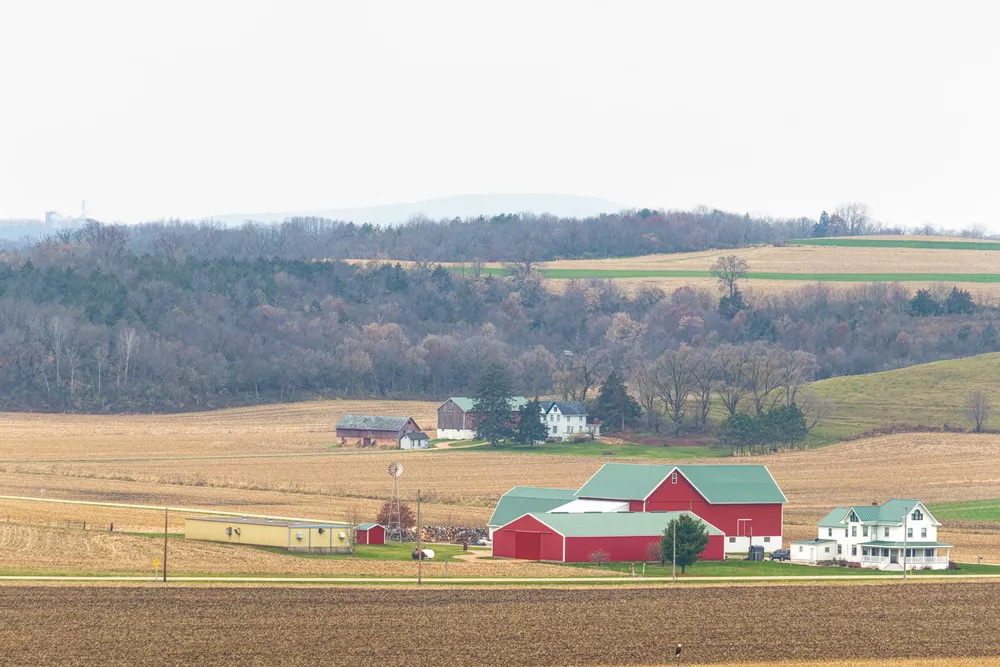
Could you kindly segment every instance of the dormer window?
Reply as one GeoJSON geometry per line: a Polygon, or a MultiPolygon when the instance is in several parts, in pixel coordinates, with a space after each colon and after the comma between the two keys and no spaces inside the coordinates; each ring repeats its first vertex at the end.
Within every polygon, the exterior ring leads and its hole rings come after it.
{"type": "Polygon", "coordinates": [[[676,471],[672,473],[671,478],[671,483],[673,484],[677,484],[678,476],[676,471]]]}
{"type": "Polygon", "coordinates": [[[915,521],[919,521],[923,519],[923,517],[922,512],[918,509],[917,509],[913,511],[911,515],[911,519],[915,521]]]}
{"type": "Polygon", "coordinates": [[[858,522],[858,518],[855,512],[853,510],[850,514],[849,519],[850,522],[858,522]]]}

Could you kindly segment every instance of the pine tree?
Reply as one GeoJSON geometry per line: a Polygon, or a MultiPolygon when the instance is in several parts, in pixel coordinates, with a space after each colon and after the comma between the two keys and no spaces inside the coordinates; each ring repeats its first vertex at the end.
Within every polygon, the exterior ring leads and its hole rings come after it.
{"type": "Polygon", "coordinates": [[[940,314],[941,310],[940,304],[935,301],[928,290],[918,290],[916,294],[909,302],[909,311],[911,315],[918,316],[927,316],[940,314]]]}
{"type": "Polygon", "coordinates": [[[494,447],[498,446],[499,442],[510,438],[514,432],[511,424],[512,398],[512,381],[508,369],[500,364],[492,364],[480,380],[473,408],[478,417],[476,425],[476,437],[487,441],[494,447]]]}
{"type": "Polygon", "coordinates": [[[521,409],[518,423],[517,436],[517,440],[521,443],[533,446],[538,442],[544,442],[548,435],[548,430],[546,424],[542,421],[543,417],[542,408],[541,404],[537,396],[534,400],[530,401],[521,409]]]}
{"type": "Polygon", "coordinates": [[[824,210],[820,215],[818,223],[814,224],[813,233],[813,237],[826,237],[829,235],[830,217],[828,213],[824,210]]]}
{"type": "Polygon", "coordinates": [[[602,420],[612,429],[618,428],[623,431],[627,425],[634,422],[641,414],[641,405],[629,394],[623,378],[617,371],[612,371],[602,384],[598,394],[596,410],[596,416],[602,420]]]}
{"type": "Polygon", "coordinates": [[[681,567],[681,574],[685,573],[686,567],[695,563],[708,544],[709,538],[704,522],[687,514],[683,514],[669,523],[661,539],[661,551],[663,561],[673,562],[681,567]],[[676,522],[676,561],[672,560],[674,556],[674,532],[676,522]]]}
{"type": "Polygon", "coordinates": [[[971,293],[966,290],[960,290],[956,287],[954,286],[945,303],[945,311],[949,314],[972,314],[975,310],[975,305],[971,293]]]}

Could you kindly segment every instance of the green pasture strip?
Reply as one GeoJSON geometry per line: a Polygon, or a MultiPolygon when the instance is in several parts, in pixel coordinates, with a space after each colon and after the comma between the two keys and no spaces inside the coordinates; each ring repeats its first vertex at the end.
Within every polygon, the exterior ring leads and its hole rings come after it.
{"type": "Polygon", "coordinates": [[[1000,499],[982,500],[940,503],[929,506],[931,513],[938,519],[942,521],[953,520],[988,522],[995,522],[1000,523],[1000,499]]]}
{"type": "Polygon", "coordinates": [[[459,451],[478,452],[510,452],[522,454],[534,454],[597,457],[605,456],[605,452],[611,452],[606,458],[622,458],[668,460],[702,458],[715,458],[728,456],[730,451],[712,449],[706,446],[650,446],[633,444],[621,445],[612,445],[598,441],[586,441],[577,443],[566,442],[544,443],[533,446],[518,444],[502,444],[494,449],[487,444],[470,447],[462,447],[459,451]]]}
{"type": "MultiPolygon", "coordinates": [[[[989,283],[1000,282],[1000,274],[952,273],[794,273],[772,272],[749,272],[746,277],[752,280],[777,280],[811,282],[937,282],[960,283],[989,283]]],[[[542,269],[541,274],[548,279],[615,279],[638,278],[711,278],[715,276],[709,271],[693,270],[630,270],[608,269],[542,269]]],[[[483,268],[482,274],[498,276],[507,275],[503,268],[483,268]]]]}
{"type": "Polygon", "coordinates": [[[1000,250],[1000,242],[951,241],[906,239],[870,239],[841,237],[838,238],[798,239],[786,241],[790,245],[853,247],[897,248],[912,248],[958,250],[1000,250]]]}

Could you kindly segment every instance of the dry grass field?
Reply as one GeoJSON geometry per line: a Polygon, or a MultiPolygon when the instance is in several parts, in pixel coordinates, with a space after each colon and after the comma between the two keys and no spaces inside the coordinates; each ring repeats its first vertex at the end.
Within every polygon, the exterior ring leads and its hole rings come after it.
{"type": "MultiPolygon", "coordinates": [[[[412,501],[419,487],[424,498],[423,515],[426,524],[485,525],[497,498],[514,485],[579,487],[603,462],[599,458],[521,454],[499,451],[338,452],[325,447],[331,436],[315,413],[319,404],[272,406],[259,410],[225,411],[227,417],[204,415],[203,424],[229,423],[226,429],[185,427],[177,416],[131,418],[90,417],[91,432],[73,431],[79,416],[46,415],[43,421],[24,415],[27,435],[22,438],[14,426],[22,416],[3,415],[5,456],[21,453],[22,462],[0,462],[1,495],[223,510],[244,513],[329,520],[371,521],[390,492],[387,464],[397,459],[405,464],[400,493],[412,501]],[[83,461],[92,456],[122,455],[129,440],[140,443],[135,449],[149,455],[168,456],[171,439],[180,432],[184,456],[196,456],[204,447],[212,452],[238,453],[240,441],[253,441],[267,453],[241,458],[83,461]],[[49,458],[56,454],[67,460],[39,462],[23,448],[9,445],[10,438],[43,445],[49,458]],[[93,451],[102,436],[93,433],[114,433],[115,444],[93,451]],[[265,423],[278,424],[279,437],[268,438],[265,423]],[[273,455],[283,445],[293,450],[289,455],[273,455]],[[159,442],[155,449],[142,449],[142,442],[159,442]],[[328,453],[314,456],[299,455],[319,449],[328,453]]],[[[906,434],[846,442],[822,448],[744,459],[704,460],[708,463],[766,463],[791,501],[786,508],[787,539],[814,536],[814,522],[834,505],[863,504],[892,497],[915,497],[931,503],[1000,498],[1000,436],[987,434],[906,434]]],[[[82,528],[83,521],[104,531],[113,522],[117,530],[161,532],[163,515],[153,511],[0,499],[0,525],[9,519],[12,523],[82,528]]],[[[953,559],[1000,563],[1000,531],[995,524],[948,521],[940,537],[954,544],[953,559]]],[[[183,514],[172,512],[170,531],[183,532],[183,514]]]]}
{"type": "Polygon", "coordinates": [[[540,665],[667,665],[675,643],[684,644],[683,664],[789,664],[781,661],[810,660],[842,665],[869,664],[931,667],[898,660],[902,658],[939,659],[932,667],[980,664],[1000,654],[1000,609],[993,584],[955,582],[947,584],[832,586],[689,587],[673,589],[525,589],[423,590],[405,589],[194,587],[152,585],[139,587],[52,587],[0,586],[0,646],[5,664],[217,664],[540,665]]]}

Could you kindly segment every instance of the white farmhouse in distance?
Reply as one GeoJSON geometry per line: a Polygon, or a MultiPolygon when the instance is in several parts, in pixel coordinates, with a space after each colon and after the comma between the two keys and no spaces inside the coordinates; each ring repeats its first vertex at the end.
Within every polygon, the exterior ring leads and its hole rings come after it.
{"type": "Polygon", "coordinates": [[[543,420],[547,427],[549,438],[558,439],[564,441],[575,435],[593,433],[595,438],[599,437],[599,425],[595,424],[588,425],[587,420],[588,415],[586,409],[578,402],[550,401],[543,401],[541,405],[543,413],[543,420]]]}
{"type": "Polygon", "coordinates": [[[937,530],[942,524],[936,520],[920,500],[892,499],[880,505],[841,507],[835,508],[819,522],[817,538],[791,542],[791,561],[814,564],[834,560],[860,563],[862,567],[902,571],[904,560],[908,569],[948,569],[950,545],[937,541],[937,530]]]}

